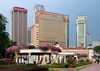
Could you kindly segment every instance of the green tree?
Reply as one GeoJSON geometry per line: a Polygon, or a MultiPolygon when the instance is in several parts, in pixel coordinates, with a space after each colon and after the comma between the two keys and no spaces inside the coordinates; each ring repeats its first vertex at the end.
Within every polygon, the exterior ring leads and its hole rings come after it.
{"type": "Polygon", "coordinates": [[[99,53],[100,51],[100,46],[96,46],[96,48],[95,46],[93,50],[97,53],[99,53]]]}
{"type": "Polygon", "coordinates": [[[15,46],[17,46],[17,42],[9,39],[9,42],[8,47],[15,46]]]}
{"type": "Polygon", "coordinates": [[[7,47],[9,43],[9,39],[8,34],[6,31],[6,23],[8,23],[7,20],[6,16],[5,18],[1,13],[0,15],[0,54],[3,56],[5,56],[5,50],[7,47]]]}
{"type": "Polygon", "coordinates": [[[94,55],[93,58],[98,58],[98,56],[96,55],[94,55]]]}

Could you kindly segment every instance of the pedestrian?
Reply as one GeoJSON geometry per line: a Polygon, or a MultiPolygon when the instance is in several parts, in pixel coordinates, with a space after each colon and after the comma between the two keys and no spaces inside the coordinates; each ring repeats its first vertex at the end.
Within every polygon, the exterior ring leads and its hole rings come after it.
{"type": "Polygon", "coordinates": [[[99,59],[97,59],[97,64],[99,64],[99,59]]]}

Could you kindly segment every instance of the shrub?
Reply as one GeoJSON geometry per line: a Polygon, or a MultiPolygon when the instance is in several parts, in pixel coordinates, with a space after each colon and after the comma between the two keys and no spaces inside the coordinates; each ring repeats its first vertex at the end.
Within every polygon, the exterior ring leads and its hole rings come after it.
{"type": "Polygon", "coordinates": [[[55,51],[62,52],[60,48],[51,46],[49,46],[49,48],[51,51],[55,51]]]}
{"type": "Polygon", "coordinates": [[[82,63],[77,63],[76,62],[75,67],[83,66],[84,65],[88,65],[90,63],[88,62],[80,62],[82,63]]]}
{"type": "Polygon", "coordinates": [[[68,64],[67,65],[66,63],[65,68],[68,68],[68,64]]]}
{"type": "Polygon", "coordinates": [[[68,65],[72,64],[73,66],[75,63],[74,58],[70,56],[70,58],[69,56],[67,61],[68,65]]]}
{"type": "Polygon", "coordinates": [[[39,46],[39,49],[44,50],[49,50],[49,47],[45,45],[41,46],[39,46]]]}
{"type": "Polygon", "coordinates": [[[65,65],[67,64],[63,63],[55,63],[48,66],[44,66],[46,67],[51,68],[65,68],[65,65]]]}
{"type": "Polygon", "coordinates": [[[47,70],[50,71],[55,71],[53,70],[47,70]]]}
{"type": "Polygon", "coordinates": [[[29,45],[25,47],[28,49],[35,49],[35,46],[33,45],[29,45]]]}
{"type": "Polygon", "coordinates": [[[14,62],[10,61],[6,61],[0,60],[0,65],[8,65],[17,64],[14,62]]]}
{"type": "Polygon", "coordinates": [[[29,66],[39,66],[37,64],[33,64],[30,63],[25,65],[29,66]]]}
{"type": "Polygon", "coordinates": [[[14,66],[0,66],[0,71],[48,71],[48,68],[44,67],[34,66],[19,66],[21,65],[17,66],[18,65],[14,66]]]}
{"type": "Polygon", "coordinates": [[[88,59],[86,59],[86,62],[90,62],[90,60],[88,59]]]}

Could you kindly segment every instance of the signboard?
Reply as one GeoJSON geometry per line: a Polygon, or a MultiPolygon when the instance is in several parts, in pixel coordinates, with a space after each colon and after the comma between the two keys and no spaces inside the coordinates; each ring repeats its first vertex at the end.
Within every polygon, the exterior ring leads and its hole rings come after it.
{"type": "Polygon", "coordinates": [[[17,8],[14,7],[13,10],[15,10],[24,12],[28,12],[28,10],[27,9],[17,8]]]}
{"type": "Polygon", "coordinates": [[[41,15],[49,15],[51,14],[40,12],[41,15]]]}

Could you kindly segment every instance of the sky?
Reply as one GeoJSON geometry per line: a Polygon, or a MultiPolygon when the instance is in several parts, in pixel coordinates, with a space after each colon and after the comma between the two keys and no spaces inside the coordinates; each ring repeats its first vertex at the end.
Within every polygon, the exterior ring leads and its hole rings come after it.
{"type": "Polygon", "coordinates": [[[87,22],[88,28],[88,33],[89,33],[91,38],[90,39],[90,43],[92,43],[92,41],[99,40],[100,40],[100,19],[99,21],[100,17],[100,0],[0,0],[0,13],[4,15],[6,17],[8,22],[6,26],[6,30],[9,34],[10,32],[10,11],[14,6],[23,7],[27,9],[28,9],[28,27],[31,27],[33,24],[33,10],[35,5],[39,4],[44,5],[45,10],[49,12],[59,13],[60,14],[69,15],[69,21],[70,19],[69,26],[69,40],[70,46],[76,46],[76,17],[79,16],[86,15],[88,18],[88,24],[87,22]]]}

